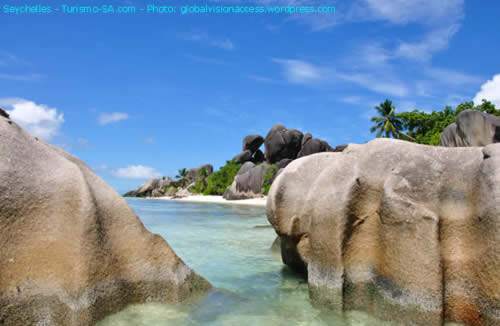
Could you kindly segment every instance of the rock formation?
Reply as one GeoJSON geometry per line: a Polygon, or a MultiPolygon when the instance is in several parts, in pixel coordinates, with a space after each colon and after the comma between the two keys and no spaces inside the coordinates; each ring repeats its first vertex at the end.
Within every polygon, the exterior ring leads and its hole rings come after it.
{"type": "Polygon", "coordinates": [[[128,192],[123,195],[125,197],[155,197],[172,196],[176,194],[178,189],[182,196],[186,196],[186,194],[190,194],[189,190],[193,188],[192,183],[203,182],[200,178],[201,171],[205,171],[203,178],[204,179],[213,173],[213,166],[208,163],[197,168],[193,168],[187,169],[185,177],[177,181],[171,180],[170,178],[164,179],[160,179],[154,178],[149,180],[134,190],[128,192]],[[186,190],[187,191],[180,192],[182,190],[186,190]]]}
{"type": "Polygon", "coordinates": [[[261,163],[265,161],[265,157],[264,153],[260,150],[258,149],[254,154],[252,158],[252,162],[255,163],[261,163]]]}
{"type": "Polygon", "coordinates": [[[268,133],[265,139],[265,153],[266,161],[271,164],[279,161],[283,159],[295,159],[301,148],[303,134],[299,131],[295,129],[288,129],[284,126],[280,124],[275,124],[268,133]]]}
{"type": "Polygon", "coordinates": [[[175,303],[199,292],[206,291],[211,285],[183,263],[163,238],[148,231],[122,197],[118,194],[79,159],[28,134],[16,124],[4,117],[0,118],[0,325],[93,325],[107,314],[114,313],[129,304],[156,301],[175,303]]]}
{"type": "Polygon", "coordinates": [[[213,166],[210,164],[205,164],[197,168],[191,168],[187,170],[187,177],[186,175],[187,182],[185,183],[189,183],[197,180],[202,170],[205,170],[205,177],[207,177],[213,173],[213,166]]]}
{"type": "Polygon", "coordinates": [[[297,155],[297,158],[317,153],[324,152],[333,151],[333,147],[332,149],[329,144],[325,141],[313,138],[311,134],[307,133],[303,138],[300,151],[297,155]]]}
{"type": "Polygon", "coordinates": [[[240,169],[235,177],[233,182],[230,187],[227,188],[222,197],[228,200],[236,200],[253,198],[262,197],[262,180],[268,166],[269,166],[266,162],[259,165],[254,165],[250,162],[244,164],[240,169]],[[253,166],[249,165],[252,164],[253,166]]]}
{"type": "MultiPolygon", "coordinates": [[[[276,173],[272,173],[273,179],[281,168],[285,168],[289,163],[298,158],[325,151],[342,151],[346,145],[342,145],[332,148],[327,142],[313,138],[309,132],[304,136],[299,130],[289,129],[280,124],[275,124],[264,139],[261,135],[247,135],[242,142],[243,151],[232,158],[231,163],[241,164],[256,168],[247,175],[233,180],[232,184],[227,187],[224,193],[224,199],[245,199],[259,197],[266,193],[270,186],[262,184],[262,176],[269,167],[274,169],[277,165],[276,173]],[[262,169],[254,166],[264,162],[268,164],[262,169]],[[264,142],[265,146],[265,154],[259,149],[264,142]]],[[[213,172],[213,166],[205,165],[198,168],[187,169],[187,176],[177,181],[169,181],[166,185],[159,179],[150,180],[135,190],[127,192],[124,196],[139,197],[155,197],[166,196],[185,197],[195,193],[203,193],[207,186],[207,180],[199,178],[200,171],[205,168],[209,177],[213,172]],[[196,186],[189,189],[185,187],[195,182],[196,186]]],[[[221,188],[227,185],[226,180],[221,188]]],[[[239,172],[246,171],[243,167],[239,172]]],[[[220,189],[215,193],[220,195],[220,189]]],[[[273,180],[266,180],[267,183],[273,180]]]]}
{"type": "Polygon", "coordinates": [[[296,160],[287,166],[274,182],[271,188],[267,205],[267,217],[281,238],[283,261],[298,271],[306,271],[312,301],[338,311],[360,310],[397,325],[440,326],[450,322],[473,326],[491,326],[500,324],[500,143],[484,147],[458,148],[433,147],[388,139],[378,139],[363,145],[349,145],[343,153],[321,153],[296,160]]]}
{"type": "Polygon", "coordinates": [[[264,142],[264,138],[262,136],[258,135],[248,135],[243,139],[242,150],[243,151],[249,150],[252,154],[256,152],[264,142]]]}
{"type": "Polygon", "coordinates": [[[123,197],[158,197],[163,195],[163,190],[177,183],[169,178],[165,179],[154,178],[149,180],[140,186],[136,189],[128,192],[123,197]]]}
{"type": "Polygon", "coordinates": [[[279,169],[283,169],[284,168],[294,160],[291,159],[283,159],[281,160],[277,163],[276,164],[279,169]]]}
{"type": "Polygon", "coordinates": [[[4,110],[1,108],[0,109],[0,116],[7,118],[8,118],[10,117],[8,113],[4,110]]]}
{"type": "Polygon", "coordinates": [[[242,164],[243,163],[248,162],[252,160],[252,153],[250,150],[246,150],[237,155],[232,159],[233,162],[242,164]]]}
{"type": "Polygon", "coordinates": [[[489,144],[500,142],[500,117],[499,117],[475,110],[465,110],[456,117],[456,122],[449,125],[443,132],[440,139],[440,145],[448,147],[485,146],[489,144]]]}

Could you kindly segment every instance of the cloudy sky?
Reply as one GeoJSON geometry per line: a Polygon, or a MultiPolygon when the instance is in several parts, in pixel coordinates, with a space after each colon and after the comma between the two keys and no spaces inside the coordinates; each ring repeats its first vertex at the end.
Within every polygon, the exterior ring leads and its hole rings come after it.
{"type": "MultiPolygon", "coordinates": [[[[416,109],[437,110],[463,102],[486,98],[500,105],[500,39],[499,0],[441,0],[344,0],[323,2],[301,0],[294,4],[335,4],[337,13],[330,15],[194,15],[190,16],[132,15],[25,15],[11,16],[0,13],[0,106],[10,111],[12,118],[32,133],[77,155],[120,192],[133,188],[151,176],[175,176],[176,169],[210,163],[217,168],[240,151],[242,138],[248,134],[264,134],[277,122],[308,132],[335,145],[352,142],[362,143],[373,138],[369,131],[374,106],[387,98],[392,99],[399,111],[416,109]]],[[[260,4],[287,2],[262,0],[260,4]]],[[[133,0],[126,3],[140,5],[141,1],[133,0]]]]}

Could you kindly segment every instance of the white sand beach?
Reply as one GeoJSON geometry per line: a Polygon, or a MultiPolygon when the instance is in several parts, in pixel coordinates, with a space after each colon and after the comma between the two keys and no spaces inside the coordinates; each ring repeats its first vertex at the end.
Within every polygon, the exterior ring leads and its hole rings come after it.
{"type": "Polygon", "coordinates": [[[180,198],[165,197],[153,198],[150,199],[167,200],[172,200],[186,202],[210,203],[219,204],[238,205],[247,206],[266,207],[267,197],[249,199],[237,200],[226,200],[222,196],[206,195],[193,195],[188,197],[180,198]]]}

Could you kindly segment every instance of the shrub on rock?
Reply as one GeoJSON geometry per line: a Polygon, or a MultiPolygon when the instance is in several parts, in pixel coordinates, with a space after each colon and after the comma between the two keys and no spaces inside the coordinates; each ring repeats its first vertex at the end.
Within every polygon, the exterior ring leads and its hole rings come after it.
{"type": "Polygon", "coordinates": [[[204,195],[222,195],[228,186],[232,183],[235,176],[242,165],[231,161],[227,161],[226,165],[220,168],[220,170],[213,173],[207,179],[207,185],[203,192],[204,195]]]}

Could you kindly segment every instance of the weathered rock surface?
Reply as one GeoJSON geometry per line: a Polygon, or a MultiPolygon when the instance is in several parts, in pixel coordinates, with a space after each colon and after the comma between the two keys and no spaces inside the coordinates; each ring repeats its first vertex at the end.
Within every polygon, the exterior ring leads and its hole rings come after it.
{"type": "Polygon", "coordinates": [[[284,159],[295,159],[301,148],[303,134],[299,131],[295,129],[288,129],[284,126],[280,124],[276,124],[270,130],[265,139],[265,158],[268,163],[274,163],[284,159]]]}
{"type": "Polygon", "coordinates": [[[312,302],[340,311],[361,310],[397,325],[441,326],[446,322],[477,326],[500,325],[500,143],[485,147],[455,148],[433,147],[394,140],[378,139],[363,145],[350,145],[341,153],[322,153],[301,158],[288,165],[273,183],[267,205],[268,218],[281,238],[283,260],[297,270],[306,270],[312,302]]]}
{"type": "Polygon", "coordinates": [[[277,163],[276,164],[279,169],[283,169],[284,168],[294,160],[290,159],[284,159],[282,160],[281,160],[277,163]]]}
{"type": "Polygon", "coordinates": [[[500,142],[500,117],[499,117],[475,110],[465,110],[458,115],[455,123],[450,124],[443,132],[440,139],[440,145],[447,147],[485,146],[489,144],[500,142]]]}
{"type": "Polygon", "coordinates": [[[262,136],[258,135],[248,135],[243,139],[242,150],[243,152],[247,150],[251,151],[252,154],[256,152],[264,142],[264,138],[262,136]]]}
{"type": "Polygon", "coordinates": [[[213,166],[210,164],[205,164],[197,168],[191,168],[187,170],[187,174],[186,178],[188,181],[195,181],[198,177],[199,176],[201,171],[204,169],[207,177],[213,173],[213,166]]]}
{"type": "Polygon", "coordinates": [[[248,162],[252,160],[252,153],[250,150],[246,150],[237,155],[232,159],[233,162],[242,164],[243,163],[248,162]]]}
{"type": "Polygon", "coordinates": [[[301,148],[298,154],[297,153],[297,158],[298,158],[313,154],[323,152],[333,151],[333,147],[332,149],[329,144],[325,141],[313,138],[311,134],[307,133],[303,138],[301,148]]]}
{"type": "Polygon", "coordinates": [[[165,196],[171,197],[176,195],[177,190],[173,187],[169,188],[165,194],[165,196]]]}
{"type": "Polygon", "coordinates": [[[248,171],[256,166],[253,162],[247,162],[243,164],[238,171],[237,175],[243,174],[244,173],[248,171]]]}
{"type": "Polygon", "coordinates": [[[130,304],[154,301],[177,302],[210,287],[209,283],[188,268],[162,238],[148,231],[122,197],[118,194],[79,159],[28,134],[17,125],[0,116],[0,220],[0,325],[92,325],[107,314],[115,312],[130,304]]]}
{"type": "Polygon", "coordinates": [[[276,237],[272,244],[270,248],[272,252],[280,252],[281,250],[281,240],[279,236],[276,236],[276,237]]]}
{"type": "Polygon", "coordinates": [[[8,118],[10,117],[8,113],[4,110],[1,108],[0,109],[0,116],[7,118],[8,118]]]}
{"type": "Polygon", "coordinates": [[[339,145],[334,148],[333,148],[332,152],[340,152],[344,151],[347,147],[349,145],[343,144],[341,145],[339,145]]]}
{"type": "Polygon", "coordinates": [[[152,192],[151,196],[154,197],[161,197],[165,195],[164,190],[156,189],[155,188],[152,192]]]}
{"type": "Polygon", "coordinates": [[[235,177],[231,186],[227,188],[222,197],[229,200],[237,200],[255,198],[262,197],[262,193],[261,189],[262,185],[262,178],[266,170],[269,165],[266,163],[262,163],[262,164],[251,167],[248,164],[247,167],[243,166],[235,177]],[[243,167],[246,169],[242,171],[243,167]]]}
{"type": "Polygon", "coordinates": [[[162,195],[159,193],[163,193],[164,189],[170,186],[175,184],[175,182],[169,178],[163,179],[154,178],[149,180],[134,190],[130,191],[123,195],[125,197],[157,197],[162,195]]]}

